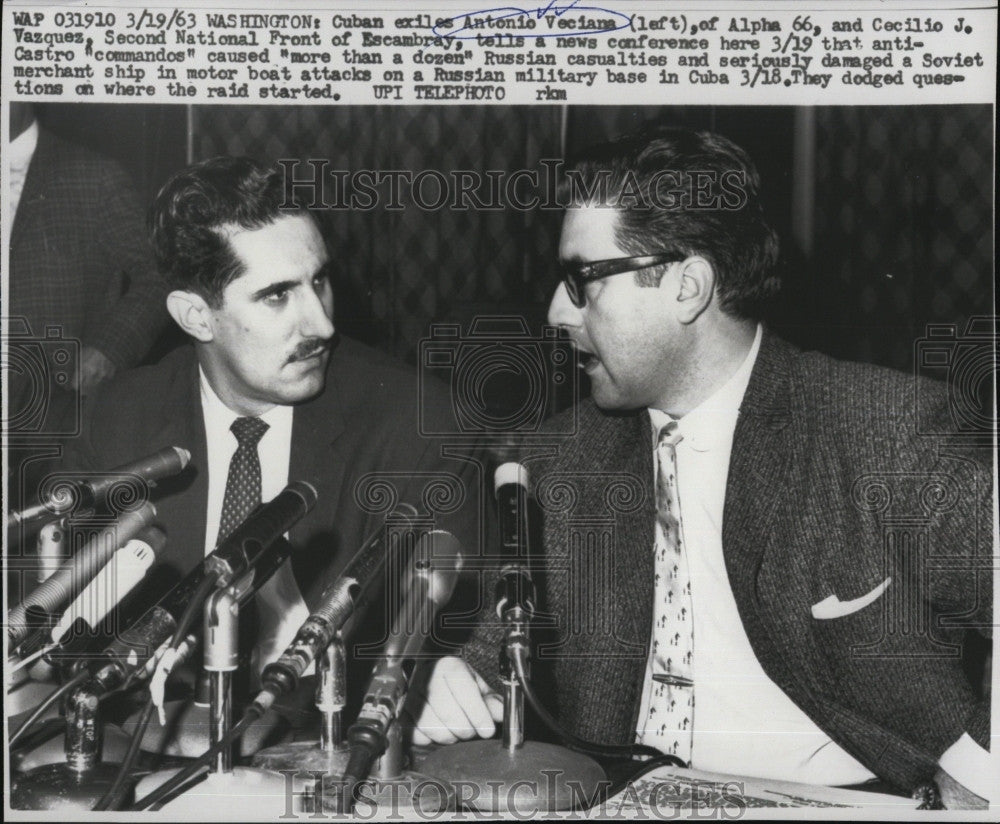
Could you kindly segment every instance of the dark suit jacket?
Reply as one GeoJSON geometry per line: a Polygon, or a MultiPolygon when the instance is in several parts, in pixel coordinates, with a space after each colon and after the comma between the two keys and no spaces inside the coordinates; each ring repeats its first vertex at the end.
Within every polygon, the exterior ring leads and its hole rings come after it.
{"type": "Polygon", "coordinates": [[[121,368],[135,365],[145,355],[168,321],[164,299],[168,288],[155,270],[144,226],[144,209],[139,203],[130,180],[119,164],[40,129],[37,147],[30,164],[13,225],[10,244],[10,305],[3,310],[5,315],[26,317],[33,335],[44,338],[46,326],[60,326],[63,337],[79,340],[83,345],[95,347],[121,368]]]}
{"type": "MultiPolygon", "coordinates": [[[[453,531],[468,548],[477,538],[479,468],[471,462],[441,459],[439,441],[420,437],[416,375],[374,350],[347,339],[340,339],[332,354],[324,392],[294,408],[289,479],[313,483],[319,494],[317,506],[290,531],[293,570],[307,604],[314,609],[327,583],[333,580],[369,536],[382,526],[395,501],[411,503],[423,513],[435,516],[435,526],[453,531]]],[[[84,433],[74,446],[73,464],[108,469],[174,444],[192,451],[191,464],[179,476],[160,483],[151,496],[168,536],[167,550],[159,566],[169,566],[178,575],[187,573],[204,558],[207,495],[206,438],[200,400],[197,362],[192,346],[183,346],[155,366],[128,371],[112,380],[85,415],[84,433]]],[[[449,398],[431,386],[420,399],[430,420],[449,413],[449,398]]]]}
{"type": "MultiPolygon", "coordinates": [[[[986,464],[917,432],[916,408],[946,421],[943,388],[887,370],[801,352],[766,333],[742,406],[735,432],[724,508],[723,547],[731,587],[749,640],[766,673],[835,741],[881,778],[907,790],[933,774],[937,758],[966,731],[988,748],[989,710],[971,688],[961,666],[962,640],[968,630],[987,632],[991,622],[991,474],[986,464]],[[845,602],[868,594],[889,576],[893,580],[881,598],[854,613],[828,620],[814,619],[810,607],[833,595],[845,602]]],[[[556,454],[529,463],[544,525],[545,552],[539,624],[538,681],[548,683],[568,728],[592,740],[626,744],[634,739],[652,619],[654,516],[649,413],[606,415],[588,401],[578,406],[577,435],[561,444],[556,454]]],[[[485,625],[467,647],[467,659],[484,674],[495,673],[499,634],[485,625]]]]}

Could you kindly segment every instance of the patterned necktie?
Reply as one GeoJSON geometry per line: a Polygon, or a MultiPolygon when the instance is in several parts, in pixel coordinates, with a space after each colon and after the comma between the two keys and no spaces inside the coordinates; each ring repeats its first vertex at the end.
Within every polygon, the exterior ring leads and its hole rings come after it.
{"type": "Polygon", "coordinates": [[[694,650],[691,585],[682,529],[676,470],[676,446],[682,439],[676,421],[671,421],[660,430],[657,451],[657,516],[655,549],[654,622],[652,653],[652,693],[641,741],[690,764],[693,736],[694,700],[692,659],[694,650]]]}
{"type": "MultiPolygon", "coordinates": [[[[216,545],[230,535],[262,501],[261,470],[257,446],[260,440],[270,426],[259,418],[241,417],[234,420],[230,428],[239,443],[230,462],[216,545]]],[[[249,671],[253,648],[260,631],[260,615],[253,597],[240,606],[239,649],[239,668],[234,675],[233,692],[238,698],[249,694],[251,680],[249,671]]]]}
{"type": "Polygon", "coordinates": [[[241,417],[234,420],[230,428],[239,443],[230,463],[216,544],[230,535],[261,502],[261,470],[257,448],[259,441],[270,426],[259,418],[241,417]]]}

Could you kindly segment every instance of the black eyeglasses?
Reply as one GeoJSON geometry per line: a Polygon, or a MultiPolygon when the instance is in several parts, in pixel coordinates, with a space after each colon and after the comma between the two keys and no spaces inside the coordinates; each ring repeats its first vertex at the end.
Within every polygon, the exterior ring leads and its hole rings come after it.
{"type": "Polygon", "coordinates": [[[658,254],[603,260],[580,264],[561,264],[562,281],[571,301],[578,308],[583,308],[586,304],[585,283],[627,272],[636,271],[661,264],[682,261],[685,257],[672,253],[658,253],[658,254]]]}

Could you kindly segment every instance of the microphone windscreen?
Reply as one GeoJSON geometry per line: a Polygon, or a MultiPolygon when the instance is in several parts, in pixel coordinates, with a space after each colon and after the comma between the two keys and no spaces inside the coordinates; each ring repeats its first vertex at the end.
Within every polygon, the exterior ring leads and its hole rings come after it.
{"type": "Polygon", "coordinates": [[[495,493],[503,486],[509,484],[518,484],[527,490],[529,477],[527,469],[521,464],[517,462],[508,462],[499,466],[494,473],[495,489],[495,493]]]}
{"type": "Polygon", "coordinates": [[[142,580],[165,545],[166,538],[162,530],[153,526],[142,531],[137,537],[130,540],[114,554],[109,562],[84,589],[66,611],[52,633],[52,640],[58,643],[77,619],[83,619],[91,629],[96,629],[100,623],[142,580]]]}

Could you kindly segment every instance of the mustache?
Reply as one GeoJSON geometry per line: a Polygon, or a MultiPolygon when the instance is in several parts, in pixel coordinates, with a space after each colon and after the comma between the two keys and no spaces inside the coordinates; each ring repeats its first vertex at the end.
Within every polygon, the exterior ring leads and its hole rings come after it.
{"type": "Polygon", "coordinates": [[[331,349],[332,343],[332,339],[324,339],[314,338],[300,342],[290,356],[288,362],[291,363],[309,358],[326,351],[327,352],[331,349]]]}

